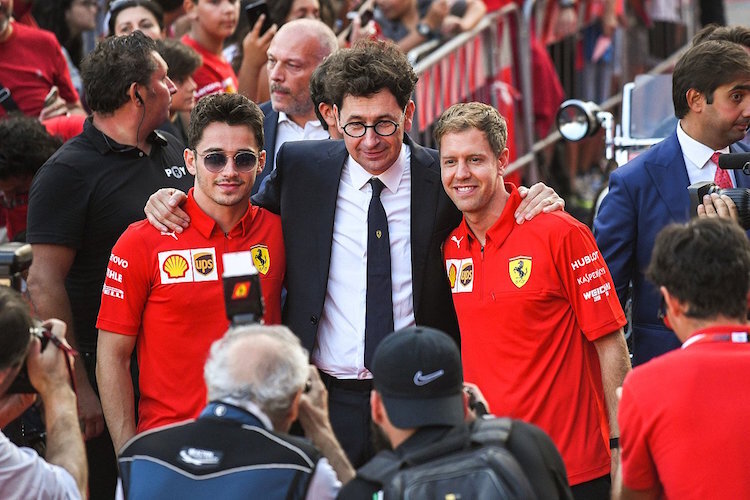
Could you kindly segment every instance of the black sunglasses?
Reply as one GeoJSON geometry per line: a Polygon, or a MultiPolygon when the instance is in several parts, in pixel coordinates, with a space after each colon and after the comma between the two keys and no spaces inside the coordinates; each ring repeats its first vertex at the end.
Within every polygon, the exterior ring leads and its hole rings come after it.
{"type": "MultiPolygon", "coordinates": [[[[223,152],[212,152],[201,154],[196,151],[196,155],[202,157],[204,161],[204,165],[207,170],[213,173],[221,172],[227,164],[229,156],[223,152]]],[[[241,151],[235,154],[233,158],[235,170],[239,172],[248,172],[255,168],[258,162],[258,157],[253,152],[241,151]]]]}

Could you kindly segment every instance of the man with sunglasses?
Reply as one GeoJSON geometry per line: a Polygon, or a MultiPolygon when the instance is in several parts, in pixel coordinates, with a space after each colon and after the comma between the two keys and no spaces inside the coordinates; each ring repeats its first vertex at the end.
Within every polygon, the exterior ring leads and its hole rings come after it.
{"type": "Polygon", "coordinates": [[[184,152],[185,165],[195,177],[194,187],[189,191],[185,209],[194,223],[183,233],[155,231],[145,220],[130,226],[114,246],[102,293],[102,303],[97,323],[99,330],[97,378],[101,391],[104,414],[116,449],[120,449],[135,433],[198,416],[205,403],[206,393],[202,368],[211,343],[221,337],[228,327],[222,288],[223,253],[247,251],[259,274],[265,306],[264,323],[280,324],[280,298],[285,269],[285,257],[279,216],[249,204],[249,197],[256,175],[264,168],[266,154],[263,150],[263,114],[255,104],[240,94],[215,94],[201,99],[192,112],[188,133],[189,146],[184,152]],[[136,426],[130,370],[131,354],[137,345],[140,396],[136,426]]]}

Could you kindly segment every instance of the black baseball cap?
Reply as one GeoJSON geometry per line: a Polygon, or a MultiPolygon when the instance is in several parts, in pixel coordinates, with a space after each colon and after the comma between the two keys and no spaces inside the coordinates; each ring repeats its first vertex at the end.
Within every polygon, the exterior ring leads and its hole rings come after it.
{"type": "Polygon", "coordinates": [[[433,425],[459,425],[464,421],[463,380],[460,353],[456,344],[447,334],[432,328],[415,326],[399,330],[387,336],[378,346],[373,356],[372,369],[374,387],[382,397],[389,419],[396,427],[404,429],[433,425]]]}

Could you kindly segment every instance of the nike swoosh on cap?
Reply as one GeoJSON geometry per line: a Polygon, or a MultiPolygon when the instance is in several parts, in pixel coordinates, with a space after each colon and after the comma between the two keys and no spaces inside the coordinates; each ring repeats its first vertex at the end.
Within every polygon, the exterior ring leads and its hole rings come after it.
{"type": "Polygon", "coordinates": [[[444,374],[444,370],[441,369],[436,371],[429,374],[423,375],[421,370],[416,372],[413,379],[415,385],[419,386],[423,386],[435,380],[440,377],[444,374]]]}

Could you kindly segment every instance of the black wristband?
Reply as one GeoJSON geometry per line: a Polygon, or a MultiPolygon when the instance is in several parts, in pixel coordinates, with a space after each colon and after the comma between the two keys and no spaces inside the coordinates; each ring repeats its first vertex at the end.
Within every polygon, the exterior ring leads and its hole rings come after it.
{"type": "Polygon", "coordinates": [[[619,437],[614,437],[609,439],[609,448],[612,449],[619,449],[619,437]]]}
{"type": "Polygon", "coordinates": [[[558,6],[561,8],[568,8],[575,7],[576,5],[576,0],[558,0],[558,6]]]}

